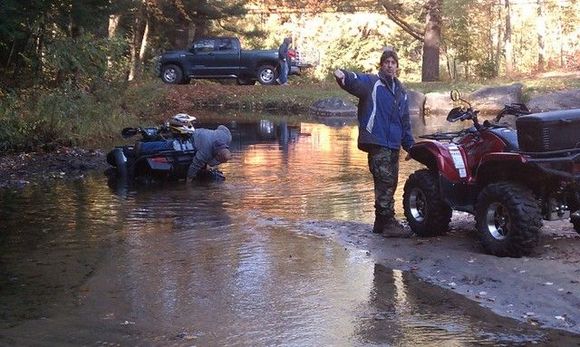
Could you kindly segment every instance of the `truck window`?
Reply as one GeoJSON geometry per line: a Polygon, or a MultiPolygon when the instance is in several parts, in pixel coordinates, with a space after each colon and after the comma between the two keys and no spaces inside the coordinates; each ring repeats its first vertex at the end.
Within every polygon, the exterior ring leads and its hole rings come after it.
{"type": "Polygon", "coordinates": [[[210,52],[214,51],[215,41],[211,39],[201,39],[203,40],[196,41],[194,44],[194,51],[197,52],[210,52]]]}
{"type": "Polygon", "coordinates": [[[225,38],[220,39],[216,40],[217,46],[217,50],[220,51],[229,51],[234,50],[234,47],[231,39],[225,38]]]}

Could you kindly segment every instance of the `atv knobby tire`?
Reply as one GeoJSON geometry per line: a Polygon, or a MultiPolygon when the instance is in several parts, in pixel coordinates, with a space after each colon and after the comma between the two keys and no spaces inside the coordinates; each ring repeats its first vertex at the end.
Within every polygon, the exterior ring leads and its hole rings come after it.
{"type": "Polygon", "coordinates": [[[493,255],[500,256],[519,257],[529,254],[539,241],[539,235],[542,224],[542,220],[540,207],[531,190],[518,184],[507,182],[492,183],[481,191],[478,197],[475,216],[477,228],[482,245],[487,252],[493,255]]]}
{"type": "Polygon", "coordinates": [[[411,229],[416,235],[426,237],[444,234],[448,229],[452,213],[452,209],[445,203],[440,194],[438,180],[436,174],[428,170],[418,170],[409,177],[405,184],[403,198],[404,214],[411,229]]]}

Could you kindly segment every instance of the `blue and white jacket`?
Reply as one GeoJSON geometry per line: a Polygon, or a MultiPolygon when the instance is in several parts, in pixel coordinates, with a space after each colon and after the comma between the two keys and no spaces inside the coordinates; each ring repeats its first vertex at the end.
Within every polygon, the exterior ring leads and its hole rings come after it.
{"type": "Polygon", "coordinates": [[[338,80],[340,86],[349,93],[359,98],[358,109],[359,132],[358,141],[358,148],[368,152],[373,145],[399,150],[401,146],[407,151],[414,143],[410,122],[408,99],[408,94],[398,79],[388,77],[379,72],[379,74],[363,74],[342,70],[345,74],[344,85],[338,80]]]}

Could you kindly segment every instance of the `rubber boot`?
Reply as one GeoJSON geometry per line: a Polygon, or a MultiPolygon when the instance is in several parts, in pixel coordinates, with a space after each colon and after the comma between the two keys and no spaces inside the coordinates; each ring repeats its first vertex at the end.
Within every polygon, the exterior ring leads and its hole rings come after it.
{"type": "Polygon", "coordinates": [[[395,219],[390,219],[384,223],[383,227],[383,231],[382,236],[390,238],[408,238],[412,236],[410,230],[406,230],[405,226],[395,219]]]}
{"type": "Polygon", "coordinates": [[[374,233],[379,233],[377,234],[383,233],[383,231],[387,222],[388,222],[389,218],[386,217],[378,214],[376,214],[375,217],[375,219],[372,231],[374,233]]]}

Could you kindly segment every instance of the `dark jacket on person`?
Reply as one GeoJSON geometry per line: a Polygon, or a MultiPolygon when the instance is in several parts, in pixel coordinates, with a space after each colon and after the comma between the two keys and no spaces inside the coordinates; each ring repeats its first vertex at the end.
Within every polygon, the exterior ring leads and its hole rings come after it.
{"type": "Polygon", "coordinates": [[[278,56],[279,60],[284,61],[290,60],[289,59],[288,52],[290,43],[288,39],[284,39],[283,43],[279,46],[278,52],[278,56]]]}
{"type": "Polygon", "coordinates": [[[359,124],[358,146],[361,150],[369,152],[373,146],[380,146],[399,151],[401,145],[407,152],[414,143],[410,122],[408,99],[408,94],[398,79],[385,76],[381,71],[377,74],[364,74],[343,70],[345,74],[344,85],[339,82],[340,87],[359,98],[358,109],[357,113],[359,124]]]}

